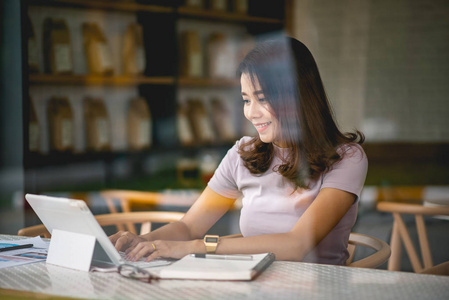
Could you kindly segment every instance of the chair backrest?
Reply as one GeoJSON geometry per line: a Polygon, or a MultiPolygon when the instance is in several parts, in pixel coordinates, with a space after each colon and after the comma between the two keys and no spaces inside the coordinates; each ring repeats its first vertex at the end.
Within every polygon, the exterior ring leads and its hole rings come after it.
{"type": "Polygon", "coordinates": [[[351,233],[349,238],[348,245],[348,250],[350,255],[347,261],[347,266],[352,267],[371,268],[375,268],[381,265],[387,261],[390,256],[391,252],[390,247],[387,243],[377,238],[368,235],[356,233],[351,233]],[[375,252],[367,256],[356,261],[353,261],[354,256],[356,247],[362,247],[360,246],[369,248],[375,251],[375,252]]]}
{"type": "MultiPolygon", "coordinates": [[[[153,206],[157,204],[161,196],[159,193],[153,192],[144,191],[122,190],[105,190],[100,192],[101,197],[105,200],[110,213],[118,213],[117,206],[118,205],[123,213],[131,212],[131,203],[136,203],[153,206]]],[[[136,229],[132,223],[128,222],[125,224],[118,224],[117,227],[118,230],[126,230],[135,233],[136,229]]]]}
{"type": "MultiPolygon", "coordinates": [[[[98,222],[101,226],[132,224],[141,224],[140,234],[144,234],[150,232],[152,223],[171,223],[180,220],[184,215],[184,213],[180,212],[152,211],[148,212],[138,212],[116,213],[97,215],[95,217],[98,222]]],[[[19,236],[42,236],[48,238],[52,237],[43,224],[20,229],[18,233],[19,236]]]]}
{"type": "Polygon", "coordinates": [[[101,197],[105,200],[108,207],[111,213],[115,213],[118,212],[116,206],[118,204],[123,212],[131,212],[130,202],[149,205],[157,205],[161,197],[160,193],[144,191],[124,190],[104,190],[100,192],[101,197]]]}

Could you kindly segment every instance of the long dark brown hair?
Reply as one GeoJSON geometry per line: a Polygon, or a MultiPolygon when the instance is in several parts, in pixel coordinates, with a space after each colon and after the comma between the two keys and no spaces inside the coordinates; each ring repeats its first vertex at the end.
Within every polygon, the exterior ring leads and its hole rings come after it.
{"type": "MultiPolygon", "coordinates": [[[[282,163],[273,169],[294,183],[296,187],[308,188],[310,181],[317,180],[319,176],[342,158],[337,152],[338,146],[350,143],[362,144],[364,140],[363,134],[357,130],[353,133],[342,133],[336,125],[315,60],[306,46],[298,40],[291,38],[281,38],[274,40],[262,42],[246,55],[238,69],[239,74],[248,74],[255,85],[256,80],[260,85],[262,91],[281,127],[280,139],[290,150],[288,157],[281,157],[282,163]]],[[[264,174],[269,168],[275,153],[273,143],[263,143],[258,135],[239,147],[239,153],[247,169],[253,174],[264,174]]]]}

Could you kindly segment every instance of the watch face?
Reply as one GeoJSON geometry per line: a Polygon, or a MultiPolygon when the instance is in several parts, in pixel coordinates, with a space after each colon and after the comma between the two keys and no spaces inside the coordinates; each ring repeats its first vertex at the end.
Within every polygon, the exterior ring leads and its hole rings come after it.
{"type": "Polygon", "coordinates": [[[205,240],[206,243],[216,243],[218,242],[218,238],[214,237],[206,237],[205,240]]]}

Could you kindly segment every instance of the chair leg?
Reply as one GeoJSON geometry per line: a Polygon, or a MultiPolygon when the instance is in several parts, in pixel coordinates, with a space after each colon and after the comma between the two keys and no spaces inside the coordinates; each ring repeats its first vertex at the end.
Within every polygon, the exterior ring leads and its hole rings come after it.
{"type": "MultiPolygon", "coordinates": [[[[125,212],[131,212],[130,204],[128,200],[122,198],[120,202],[121,202],[122,211],[125,212]]],[[[134,224],[130,222],[131,223],[126,223],[127,230],[132,233],[135,234],[137,234],[137,232],[136,228],[134,224]]]]}
{"type": "Polygon", "coordinates": [[[413,268],[415,272],[419,272],[423,269],[411,239],[404,222],[400,215],[401,214],[395,213],[393,214],[394,218],[396,224],[397,222],[400,235],[405,247],[413,268]]]}
{"type": "MultiPolygon", "coordinates": [[[[110,213],[116,213],[118,212],[115,205],[114,204],[114,199],[110,197],[107,197],[103,196],[106,202],[109,209],[110,213]]],[[[124,225],[120,224],[117,224],[116,227],[117,227],[117,231],[124,231],[125,229],[124,225]]]]}
{"type": "Polygon", "coordinates": [[[401,243],[398,226],[397,227],[397,222],[393,222],[393,226],[391,238],[390,243],[391,251],[391,255],[388,261],[388,270],[393,271],[399,271],[400,269],[402,250],[401,243]]]}
{"type": "Polygon", "coordinates": [[[429,268],[433,266],[433,263],[427,235],[424,220],[422,215],[415,215],[415,218],[418,234],[422,257],[423,258],[424,268],[429,268]]]}
{"type": "Polygon", "coordinates": [[[148,233],[151,232],[152,223],[150,222],[144,222],[146,223],[142,223],[141,226],[140,235],[143,235],[148,233]]]}

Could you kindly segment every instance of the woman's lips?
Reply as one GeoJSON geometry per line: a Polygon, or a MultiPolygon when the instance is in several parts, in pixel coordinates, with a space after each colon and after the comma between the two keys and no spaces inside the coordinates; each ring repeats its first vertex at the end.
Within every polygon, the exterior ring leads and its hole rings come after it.
{"type": "Polygon", "coordinates": [[[272,123],[270,120],[269,122],[261,123],[254,124],[255,127],[258,132],[262,132],[268,128],[268,126],[272,123]]]}

